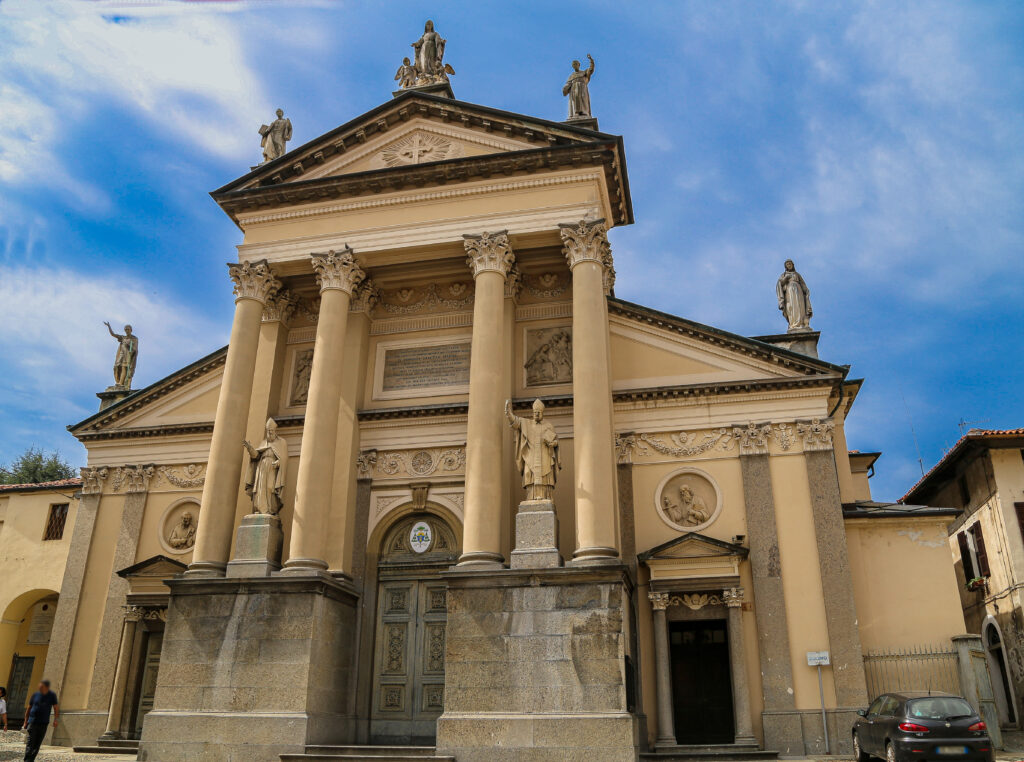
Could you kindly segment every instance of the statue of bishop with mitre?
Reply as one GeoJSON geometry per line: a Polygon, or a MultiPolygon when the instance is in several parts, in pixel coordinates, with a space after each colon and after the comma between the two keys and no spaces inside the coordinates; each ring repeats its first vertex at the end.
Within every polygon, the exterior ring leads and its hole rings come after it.
{"type": "Polygon", "coordinates": [[[523,418],[513,415],[511,401],[506,401],[505,414],[515,434],[515,454],[517,466],[522,476],[522,482],[528,501],[539,500],[551,500],[556,478],[556,470],[561,468],[557,435],[552,424],[544,419],[545,404],[537,398],[533,404],[532,418],[523,418]]]}

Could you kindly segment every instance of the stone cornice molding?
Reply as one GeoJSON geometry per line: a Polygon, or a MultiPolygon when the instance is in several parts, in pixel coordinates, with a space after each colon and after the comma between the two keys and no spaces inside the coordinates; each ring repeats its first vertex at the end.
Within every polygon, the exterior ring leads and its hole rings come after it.
{"type": "Polygon", "coordinates": [[[236,297],[236,302],[243,299],[250,299],[255,300],[265,305],[270,296],[277,293],[283,285],[275,276],[266,260],[259,261],[248,261],[228,264],[229,274],[234,284],[233,292],[236,297]]]}
{"type": "MultiPolygon", "coordinates": [[[[607,228],[603,219],[591,221],[581,220],[577,223],[559,225],[563,246],[563,250],[570,270],[580,263],[590,261],[598,264],[607,270],[612,270],[612,257],[610,245],[607,238],[607,228]]],[[[606,271],[606,286],[609,279],[606,271]]]]}
{"type": "Polygon", "coordinates": [[[651,603],[652,607],[655,611],[663,611],[667,609],[670,604],[670,594],[663,592],[649,592],[648,597],[651,603]]]}
{"type": "Polygon", "coordinates": [[[154,465],[127,465],[117,468],[111,482],[112,490],[118,492],[123,485],[125,493],[143,493],[148,492],[151,479],[157,473],[154,465]]]}
{"type": "Polygon", "coordinates": [[[803,440],[803,448],[805,452],[822,451],[832,451],[834,446],[833,439],[835,424],[831,419],[813,419],[809,421],[796,421],[796,430],[803,440]]]}
{"type": "Polygon", "coordinates": [[[366,277],[365,273],[355,260],[351,247],[346,245],[342,250],[330,250],[324,254],[311,254],[312,265],[321,293],[328,290],[340,290],[351,296],[356,287],[360,285],[366,277]]]}
{"type": "Polygon", "coordinates": [[[470,268],[474,279],[484,272],[498,272],[504,279],[515,264],[515,257],[508,240],[507,231],[492,233],[486,231],[478,235],[467,234],[463,236],[465,249],[467,253],[467,264],[470,268]]]}
{"type": "Polygon", "coordinates": [[[289,290],[283,289],[273,294],[269,294],[264,305],[262,319],[263,323],[279,322],[287,326],[293,317],[299,302],[299,297],[289,290]]]}
{"type": "Polygon", "coordinates": [[[352,296],[350,304],[350,312],[369,314],[380,300],[380,290],[370,279],[366,279],[362,283],[355,291],[352,296]]]}
{"type": "Polygon", "coordinates": [[[108,468],[104,467],[87,467],[79,469],[82,480],[82,484],[81,491],[83,495],[98,494],[102,493],[104,483],[109,473],[108,468]]]}

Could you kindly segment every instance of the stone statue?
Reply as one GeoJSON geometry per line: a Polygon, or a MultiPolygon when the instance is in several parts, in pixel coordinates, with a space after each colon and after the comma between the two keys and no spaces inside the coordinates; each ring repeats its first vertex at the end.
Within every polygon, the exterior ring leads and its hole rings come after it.
{"type": "Polygon", "coordinates": [[[262,125],[258,131],[262,137],[261,146],[263,150],[264,163],[272,161],[284,155],[286,151],[286,144],[292,137],[292,126],[290,120],[284,117],[283,109],[277,109],[276,114],[277,118],[269,125],[262,125]]]}
{"type": "Polygon", "coordinates": [[[505,407],[505,415],[514,431],[516,439],[515,452],[517,466],[522,476],[522,483],[527,493],[526,500],[550,500],[552,495],[556,479],[556,470],[561,468],[557,435],[552,424],[543,420],[545,405],[538,399],[533,402],[533,415],[531,419],[517,417],[512,413],[511,401],[507,401],[505,407]]]}
{"type": "Polygon", "coordinates": [[[419,76],[415,66],[412,65],[409,58],[405,57],[402,64],[397,71],[394,79],[399,82],[400,89],[405,89],[414,87],[419,76]]]}
{"type": "Polygon", "coordinates": [[[242,442],[250,457],[250,465],[246,485],[246,491],[253,503],[253,512],[277,516],[283,505],[283,492],[288,460],[287,441],[277,435],[277,423],[269,417],[266,424],[265,437],[258,447],[254,447],[248,440],[242,442]]]}
{"type": "Polygon", "coordinates": [[[118,347],[113,368],[114,386],[125,391],[130,389],[136,367],[138,352],[138,337],[133,334],[131,325],[124,325],[125,335],[118,334],[113,331],[109,322],[104,322],[109,332],[118,342],[118,347]]]}
{"type": "Polygon", "coordinates": [[[789,323],[788,333],[811,331],[809,321],[813,313],[809,297],[809,291],[802,277],[795,269],[794,261],[787,259],[785,263],[785,269],[777,282],[776,290],[779,308],[789,323]]]}
{"type": "Polygon", "coordinates": [[[709,520],[711,515],[703,499],[695,495],[691,487],[687,484],[682,484],[678,491],[680,503],[676,503],[668,496],[663,497],[662,504],[666,514],[673,523],[684,526],[697,526],[705,523],[709,520]]]}
{"type": "MultiPolygon", "coordinates": [[[[424,32],[420,39],[410,45],[415,49],[415,63],[414,67],[416,74],[415,86],[422,86],[447,81],[448,75],[454,75],[455,71],[450,64],[443,64],[446,41],[435,31],[433,21],[428,19],[425,24],[424,32]]],[[[403,85],[408,88],[414,85],[403,85]]]]}
{"type": "Polygon", "coordinates": [[[589,82],[595,70],[595,63],[593,57],[587,54],[590,64],[587,70],[580,71],[581,62],[575,59],[572,63],[573,70],[563,88],[563,95],[569,96],[568,119],[592,118],[589,90],[589,82]]]}
{"type": "Polygon", "coordinates": [[[186,511],[181,516],[178,522],[168,535],[167,542],[172,548],[179,549],[187,549],[192,547],[195,541],[196,529],[192,514],[186,511]]]}

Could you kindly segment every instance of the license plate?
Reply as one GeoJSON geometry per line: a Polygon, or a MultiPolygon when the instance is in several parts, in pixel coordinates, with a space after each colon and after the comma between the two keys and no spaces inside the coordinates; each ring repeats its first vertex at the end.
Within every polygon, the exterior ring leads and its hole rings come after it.
{"type": "Polygon", "coordinates": [[[969,753],[969,749],[965,746],[938,746],[935,750],[936,754],[951,755],[961,755],[969,753]]]}

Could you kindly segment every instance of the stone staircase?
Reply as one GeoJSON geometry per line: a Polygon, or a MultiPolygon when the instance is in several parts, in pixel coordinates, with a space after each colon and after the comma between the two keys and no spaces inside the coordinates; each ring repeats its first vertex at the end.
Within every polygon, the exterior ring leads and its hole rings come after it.
{"type": "Polygon", "coordinates": [[[755,745],[737,744],[723,744],[719,745],[681,745],[659,748],[654,751],[639,754],[641,762],[759,762],[763,760],[777,760],[779,752],[762,750],[755,745]]]}
{"type": "Polygon", "coordinates": [[[137,755],[139,747],[139,740],[117,740],[99,739],[95,745],[91,746],[77,746],[73,747],[73,751],[80,753],[116,755],[128,755],[133,756],[137,755]]]}
{"type": "Polygon", "coordinates": [[[449,762],[456,762],[452,756],[437,755],[435,747],[428,746],[345,745],[340,746],[313,745],[307,746],[304,753],[279,755],[281,762],[449,762]]]}

